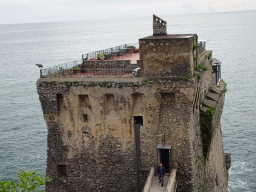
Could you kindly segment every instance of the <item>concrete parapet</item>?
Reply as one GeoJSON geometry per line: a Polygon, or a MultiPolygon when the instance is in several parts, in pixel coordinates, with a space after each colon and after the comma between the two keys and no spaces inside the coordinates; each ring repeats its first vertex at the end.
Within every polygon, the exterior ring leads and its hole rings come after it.
{"type": "Polygon", "coordinates": [[[151,188],[154,176],[154,169],[155,171],[154,167],[151,167],[150,172],[148,176],[147,180],[144,187],[143,192],[149,192],[151,188]]]}
{"type": "Polygon", "coordinates": [[[175,192],[176,190],[177,184],[176,175],[177,169],[172,169],[170,177],[167,185],[167,189],[166,192],[175,192]]]}

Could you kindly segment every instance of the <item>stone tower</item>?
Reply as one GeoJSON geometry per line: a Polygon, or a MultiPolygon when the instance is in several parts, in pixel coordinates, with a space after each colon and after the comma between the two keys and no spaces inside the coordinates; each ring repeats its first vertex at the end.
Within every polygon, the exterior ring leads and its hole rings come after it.
{"type": "MultiPolygon", "coordinates": [[[[46,75],[37,81],[37,88],[48,130],[47,175],[53,179],[46,187],[47,192],[96,191],[116,191],[129,192],[142,191],[149,173],[150,168],[155,168],[162,161],[168,173],[176,172],[175,181],[177,185],[176,191],[228,191],[227,187],[228,179],[227,175],[230,161],[230,154],[224,156],[220,121],[224,100],[226,83],[220,79],[219,62],[212,58],[212,52],[205,49],[205,42],[198,42],[196,34],[166,35],[166,22],[153,14],[153,35],[139,40],[140,56],[140,68],[138,77],[113,77],[101,78],[97,77],[83,78],[70,75],[63,75],[57,78],[46,75]]],[[[99,61],[101,65],[113,63],[117,61],[99,61]]]]}

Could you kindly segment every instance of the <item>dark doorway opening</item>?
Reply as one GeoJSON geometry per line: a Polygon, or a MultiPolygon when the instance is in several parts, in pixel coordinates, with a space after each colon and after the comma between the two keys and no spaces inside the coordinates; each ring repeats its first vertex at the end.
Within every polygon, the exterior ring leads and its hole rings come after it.
{"type": "Polygon", "coordinates": [[[160,163],[161,161],[166,170],[166,173],[170,173],[170,156],[169,149],[160,149],[160,163]]]}
{"type": "Polygon", "coordinates": [[[63,95],[61,94],[57,94],[56,97],[57,97],[58,111],[59,112],[60,112],[61,106],[63,102],[63,95]]]}
{"type": "Polygon", "coordinates": [[[66,177],[67,173],[66,175],[66,165],[57,165],[57,172],[59,177],[66,177]]]}
{"type": "Polygon", "coordinates": [[[143,117],[141,116],[134,116],[134,124],[141,125],[143,125],[143,117]]]}

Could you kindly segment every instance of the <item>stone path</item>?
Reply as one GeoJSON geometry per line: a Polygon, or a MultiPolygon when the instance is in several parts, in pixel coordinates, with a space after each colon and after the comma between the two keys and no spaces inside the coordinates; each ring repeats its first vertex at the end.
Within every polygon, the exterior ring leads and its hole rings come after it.
{"type": "Polygon", "coordinates": [[[161,185],[161,183],[159,183],[158,176],[155,176],[153,179],[153,180],[150,192],[166,192],[168,180],[169,180],[169,176],[164,176],[163,188],[161,185]]]}

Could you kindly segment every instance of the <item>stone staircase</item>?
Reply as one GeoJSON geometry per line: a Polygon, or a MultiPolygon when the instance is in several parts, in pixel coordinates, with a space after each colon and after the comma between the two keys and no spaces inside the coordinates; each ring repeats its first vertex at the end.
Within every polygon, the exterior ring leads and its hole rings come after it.
{"type": "Polygon", "coordinates": [[[225,84],[220,82],[218,86],[212,85],[209,92],[207,94],[202,102],[202,110],[205,111],[210,108],[212,107],[216,107],[221,93],[224,88],[225,84]]]}

